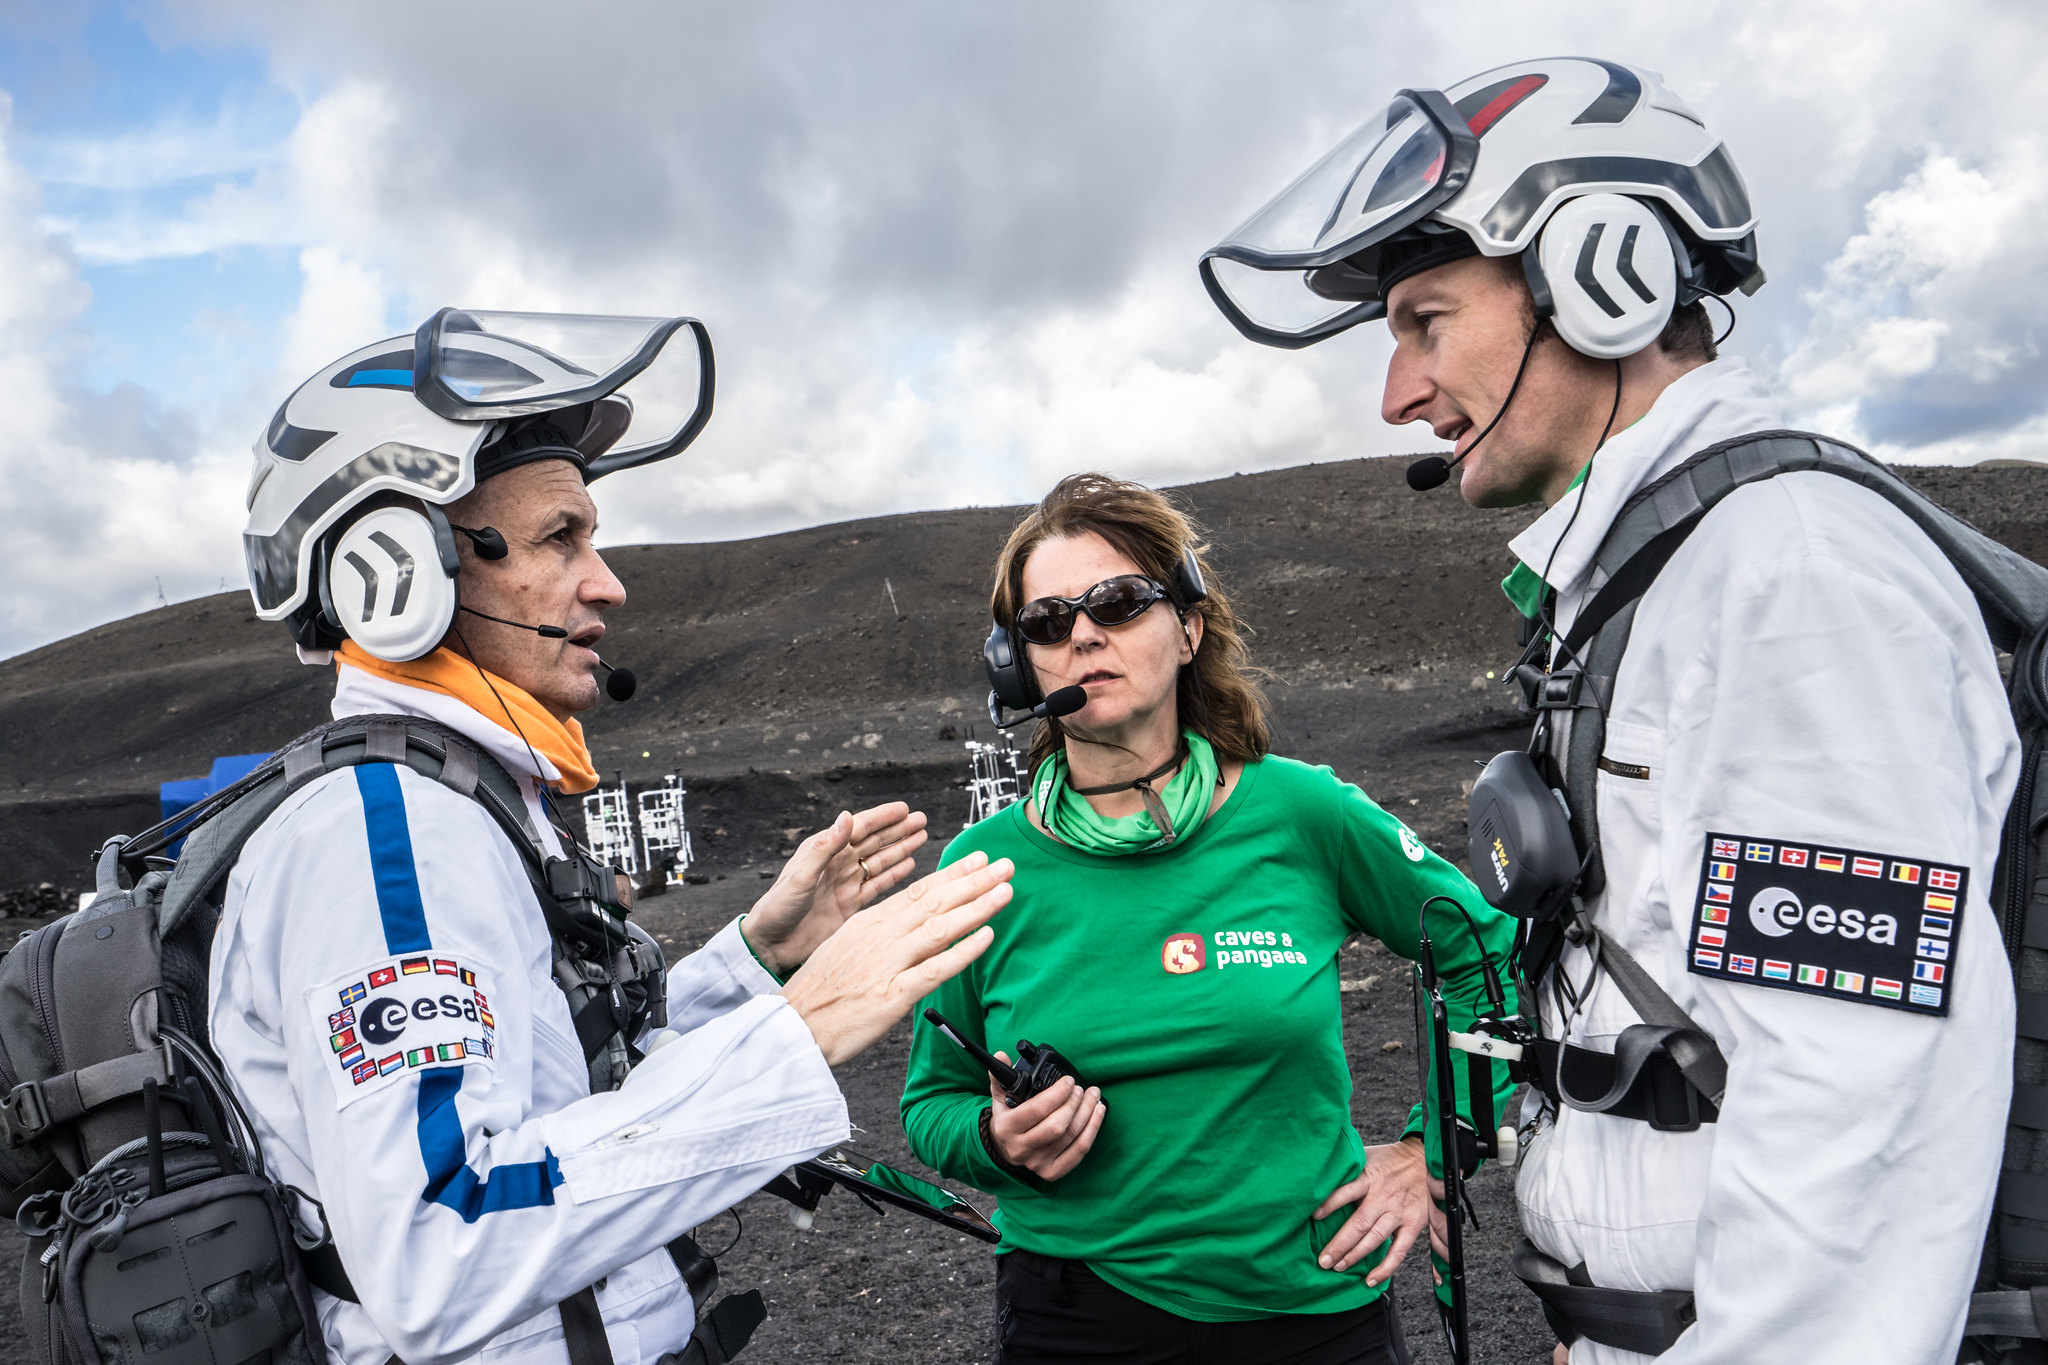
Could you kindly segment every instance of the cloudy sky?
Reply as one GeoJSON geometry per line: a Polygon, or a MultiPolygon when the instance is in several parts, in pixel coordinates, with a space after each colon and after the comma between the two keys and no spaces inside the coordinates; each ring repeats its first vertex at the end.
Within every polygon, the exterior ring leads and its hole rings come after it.
{"type": "Polygon", "coordinates": [[[1797,5],[1268,0],[1033,0],[1032,4],[632,0],[573,6],[516,0],[294,5],[204,0],[0,3],[0,642],[8,654],[139,609],[243,583],[238,537],[251,441],[292,386],[348,349],[411,329],[439,305],[700,315],[721,358],[718,415],[686,458],[598,485],[607,543],[739,536],[879,512],[1027,499],[1082,466],[1163,482],[1430,446],[1428,432],[1379,422],[1380,328],[1289,354],[1243,342],[1205,300],[1193,268],[1200,253],[1401,86],[1443,85],[1502,61],[1568,51],[1653,67],[1727,138],[1759,207],[1770,286],[1746,303],[1731,349],[1777,380],[1799,416],[1904,462],[2048,456],[2042,221],[2048,206],[2048,18],[2033,0],[1801,0],[1797,5]]]}

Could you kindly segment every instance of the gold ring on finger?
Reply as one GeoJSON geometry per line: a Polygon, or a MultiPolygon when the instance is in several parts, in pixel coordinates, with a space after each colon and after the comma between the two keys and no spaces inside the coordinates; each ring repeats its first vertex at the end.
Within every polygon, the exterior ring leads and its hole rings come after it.
{"type": "Polygon", "coordinates": [[[857,857],[856,862],[860,869],[863,881],[872,879],[875,874],[866,865],[864,857],[857,857]]]}

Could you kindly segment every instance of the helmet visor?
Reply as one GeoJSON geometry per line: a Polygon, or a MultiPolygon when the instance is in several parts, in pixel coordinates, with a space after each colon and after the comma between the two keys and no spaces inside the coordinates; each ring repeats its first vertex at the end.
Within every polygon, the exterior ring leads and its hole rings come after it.
{"type": "Polygon", "coordinates": [[[415,392],[420,402],[444,418],[468,421],[516,418],[586,403],[615,394],[631,400],[632,422],[611,448],[588,464],[589,478],[677,454],[708,421],[713,394],[713,359],[707,332],[696,319],[509,312],[447,308],[436,313],[415,335],[415,392]]]}
{"type": "Polygon", "coordinates": [[[1357,291],[1342,290],[1337,301],[1310,286],[1307,272],[1334,265],[1416,223],[1463,188],[1476,157],[1477,140],[1455,108],[1440,92],[1403,90],[1382,114],[1366,122],[1208,253],[1201,264],[1205,285],[1227,316],[1250,338],[1281,346],[1305,345],[1384,312],[1377,297],[1359,303],[1357,291]]]}

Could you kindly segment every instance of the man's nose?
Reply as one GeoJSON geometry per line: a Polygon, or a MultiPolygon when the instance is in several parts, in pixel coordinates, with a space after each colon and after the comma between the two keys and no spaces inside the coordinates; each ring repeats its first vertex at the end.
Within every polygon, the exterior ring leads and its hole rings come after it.
{"type": "Polygon", "coordinates": [[[624,586],[596,551],[591,550],[591,569],[584,577],[579,595],[581,602],[601,609],[607,609],[622,605],[628,596],[624,586]]]}
{"type": "Polygon", "coordinates": [[[1407,348],[1397,344],[1394,354],[1389,363],[1382,402],[1382,419],[1390,425],[1404,425],[1423,419],[1425,411],[1436,395],[1436,387],[1430,380],[1420,357],[1413,355],[1407,348]]]}

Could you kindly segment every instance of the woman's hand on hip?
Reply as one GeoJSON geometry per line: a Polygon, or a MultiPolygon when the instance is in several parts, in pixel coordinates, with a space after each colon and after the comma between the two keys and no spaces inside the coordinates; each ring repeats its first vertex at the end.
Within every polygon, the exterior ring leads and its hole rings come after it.
{"type": "Polygon", "coordinates": [[[992,864],[978,850],[850,919],[817,949],[780,992],[809,1028],[829,1064],[836,1066],[868,1048],[923,998],[978,957],[994,939],[987,923],[1009,901],[1013,864],[1006,858],[992,864]]]}
{"type": "Polygon", "coordinates": [[[758,958],[781,978],[792,973],[853,914],[902,884],[914,871],[913,853],[926,842],[926,816],[899,801],[854,813],[841,812],[830,827],[807,837],[742,921],[741,930],[758,958]]]}
{"type": "MultiPolygon", "coordinates": [[[[991,1077],[990,1088],[994,1102],[989,1129],[998,1156],[1009,1165],[1030,1171],[1042,1180],[1054,1181],[1073,1171],[1090,1149],[1108,1112],[1098,1087],[1081,1088],[1072,1077],[1062,1077],[1057,1083],[1013,1110],[1004,1100],[1002,1092],[991,1077]]],[[[1012,1060],[1004,1052],[994,1054],[1006,1063],[1012,1060]]]]}
{"type": "Polygon", "coordinates": [[[1375,1286],[1390,1279],[1425,1226],[1429,1229],[1431,1246],[1441,1255],[1448,1256],[1446,1218],[1434,1201],[1443,1195],[1442,1182],[1429,1177],[1421,1139],[1411,1138],[1387,1145],[1367,1148],[1365,1172],[1332,1193],[1312,1215],[1319,1220],[1353,1203],[1357,1207],[1319,1255],[1318,1262],[1324,1269],[1347,1270],[1377,1247],[1392,1240],[1387,1256],[1368,1274],[1367,1283],[1375,1286]]]}

